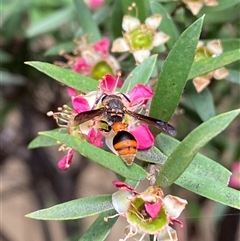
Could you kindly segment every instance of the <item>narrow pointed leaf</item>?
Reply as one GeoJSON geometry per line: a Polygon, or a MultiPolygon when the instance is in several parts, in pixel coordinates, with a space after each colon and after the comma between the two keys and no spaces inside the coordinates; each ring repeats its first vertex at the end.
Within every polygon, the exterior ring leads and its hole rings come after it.
{"type": "MultiPolygon", "coordinates": [[[[183,91],[195,54],[196,47],[197,45],[201,30],[203,21],[203,17],[195,22],[181,34],[181,35],[169,53],[163,65],[157,85],[155,91],[151,104],[150,112],[150,116],[168,121],[172,115],[179,101],[183,91]]],[[[157,133],[155,130],[155,134],[157,133]]]]}
{"type": "MultiPolygon", "coordinates": [[[[193,192],[200,195],[221,203],[225,205],[230,206],[236,208],[240,208],[239,199],[239,192],[227,186],[228,184],[231,173],[230,171],[221,165],[203,155],[198,153],[192,162],[183,173],[175,182],[176,184],[193,192]]],[[[156,139],[158,144],[166,155],[169,156],[180,143],[180,142],[166,135],[160,134],[156,139]]]]}
{"type": "Polygon", "coordinates": [[[208,88],[205,88],[202,92],[198,93],[197,92],[194,87],[192,83],[188,83],[186,90],[185,100],[183,101],[190,102],[192,103],[194,109],[197,113],[201,119],[202,121],[206,121],[211,118],[215,116],[215,109],[212,96],[211,93],[208,88]]]}
{"type": "Polygon", "coordinates": [[[113,209],[113,208],[111,196],[110,194],[108,195],[102,195],[83,198],[78,199],[56,205],[52,207],[36,211],[26,215],[26,217],[42,220],[69,220],[78,219],[98,214],[104,211],[113,209]]]}
{"type": "Polygon", "coordinates": [[[106,223],[104,220],[105,217],[108,217],[116,214],[116,211],[114,210],[108,210],[110,211],[106,211],[100,214],[96,220],[94,222],[80,238],[78,241],[88,241],[93,239],[93,238],[98,241],[104,241],[111,230],[112,226],[114,225],[117,220],[118,217],[113,218],[109,219],[106,223]]]}
{"type": "Polygon", "coordinates": [[[48,33],[53,30],[57,29],[62,25],[67,23],[72,19],[73,15],[73,9],[72,7],[68,7],[63,9],[55,11],[54,13],[48,16],[39,22],[35,23],[26,29],[26,37],[31,38],[41,34],[48,33]]]}
{"type": "Polygon", "coordinates": [[[81,75],[70,70],[59,67],[52,64],[41,62],[35,61],[31,61],[33,62],[25,62],[25,64],[29,65],[35,68],[63,84],[64,84],[75,89],[83,92],[87,92],[92,91],[97,89],[98,85],[98,81],[95,80],[81,75]]]}
{"type": "Polygon", "coordinates": [[[94,146],[87,142],[78,138],[68,135],[69,134],[56,133],[45,131],[47,132],[41,132],[38,134],[43,135],[52,138],[52,139],[60,141],[61,143],[74,149],[84,156],[105,167],[126,178],[132,179],[135,180],[142,180],[146,178],[147,176],[147,172],[142,168],[134,163],[130,166],[126,166],[123,162],[121,158],[111,153],[105,151],[99,148],[94,146]]]}
{"type": "Polygon", "coordinates": [[[179,34],[178,30],[174,24],[173,20],[172,20],[171,16],[161,4],[153,1],[150,2],[151,9],[153,14],[159,14],[163,17],[160,25],[159,30],[170,36],[170,38],[167,42],[166,44],[170,49],[173,46],[179,36],[179,34]]]}
{"type": "Polygon", "coordinates": [[[240,110],[238,109],[216,116],[205,122],[192,131],[178,146],[172,153],[168,158],[162,169],[160,171],[157,177],[157,182],[161,187],[166,187],[172,184],[186,169],[190,164],[195,156],[202,147],[213,138],[226,128],[240,112],[240,110]]]}
{"type": "Polygon", "coordinates": [[[128,76],[125,80],[123,85],[120,90],[120,92],[125,93],[128,91],[126,90],[131,90],[136,84],[140,83],[144,84],[148,83],[149,80],[151,76],[155,66],[157,58],[157,55],[152,55],[152,56],[148,58],[134,69],[128,76]]]}
{"type": "Polygon", "coordinates": [[[93,42],[95,42],[101,39],[101,35],[99,29],[97,25],[93,19],[92,15],[89,8],[87,6],[83,0],[73,0],[75,7],[77,15],[78,21],[84,33],[87,37],[90,43],[93,42]]]}
{"type": "Polygon", "coordinates": [[[203,75],[221,67],[225,66],[236,61],[240,60],[240,49],[238,49],[236,50],[228,51],[223,53],[218,56],[213,58],[211,57],[205,58],[193,63],[190,72],[188,76],[188,79],[191,79],[201,75],[203,75]]]}

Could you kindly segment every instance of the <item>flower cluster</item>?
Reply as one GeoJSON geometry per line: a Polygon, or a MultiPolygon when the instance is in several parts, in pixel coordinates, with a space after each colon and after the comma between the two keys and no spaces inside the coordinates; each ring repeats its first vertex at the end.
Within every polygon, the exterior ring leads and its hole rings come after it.
{"type": "Polygon", "coordinates": [[[218,5],[218,2],[215,0],[182,0],[183,3],[186,4],[192,13],[193,15],[197,15],[204,5],[210,7],[214,7],[218,5]]]}
{"type": "MultiPolygon", "coordinates": [[[[219,40],[213,40],[204,45],[203,41],[199,41],[197,48],[195,57],[194,61],[198,61],[202,59],[207,57],[211,57],[213,58],[221,54],[222,52],[222,48],[221,44],[219,40]]],[[[199,92],[200,92],[206,87],[210,84],[212,78],[214,78],[218,80],[223,79],[228,75],[228,70],[227,72],[226,68],[222,67],[206,74],[201,76],[199,76],[193,79],[193,83],[198,93],[199,92]]]]}
{"type": "MultiPolygon", "coordinates": [[[[73,109],[65,105],[56,112],[49,111],[48,116],[53,116],[56,120],[58,125],[62,128],[66,128],[69,134],[82,139],[86,140],[97,147],[101,147],[103,144],[103,137],[107,145],[115,154],[120,155],[113,146],[113,139],[116,134],[113,130],[106,134],[102,129],[102,124],[105,120],[104,116],[93,118],[79,125],[75,118],[77,114],[94,109],[102,108],[101,100],[96,105],[96,101],[104,95],[109,95],[111,94],[116,95],[120,93],[116,92],[115,91],[117,84],[117,79],[110,75],[105,75],[100,81],[99,87],[100,91],[94,91],[84,95],[72,96],[72,103],[73,109]]],[[[125,116],[122,122],[126,125],[126,130],[133,135],[136,140],[138,149],[146,149],[151,147],[154,142],[154,138],[147,125],[138,123],[133,117],[125,116]]],[[[143,108],[152,97],[153,93],[150,88],[141,84],[137,84],[130,93],[125,95],[130,101],[130,102],[123,97],[122,98],[123,103],[127,108],[136,112],[141,112],[145,108],[143,108]]],[[[60,169],[67,169],[71,163],[74,152],[71,148],[63,147],[59,150],[68,150],[68,154],[61,159],[58,165],[60,169]]]]}
{"type": "Polygon", "coordinates": [[[157,32],[157,29],[161,22],[162,18],[161,14],[155,14],[146,19],[144,24],[141,24],[140,20],[137,18],[125,15],[123,18],[122,27],[125,32],[123,34],[123,38],[117,38],[113,43],[111,51],[114,52],[124,52],[128,51],[132,53],[135,59],[138,63],[142,62],[150,56],[150,51],[154,48],[152,47],[158,46],[167,42],[170,37],[162,32],[157,32]]]}
{"type": "Polygon", "coordinates": [[[70,55],[63,52],[61,54],[68,60],[67,63],[59,62],[54,63],[58,65],[67,68],[71,69],[76,72],[82,75],[90,77],[97,80],[101,79],[105,74],[110,74],[114,76],[117,76],[119,69],[120,71],[120,66],[117,60],[113,56],[109,54],[109,49],[110,41],[108,38],[104,38],[92,44],[88,44],[86,38],[82,38],[80,41],[76,41],[77,46],[73,51],[73,55],[70,55]]]}
{"type": "MultiPolygon", "coordinates": [[[[139,193],[131,187],[124,183],[118,181],[114,181],[113,184],[120,189],[120,190],[112,195],[112,202],[114,207],[118,214],[113,216],[114,217],[120,215],[126,218],[129,225],[125,228],[126,236],[122,241],[126,241],[128,239],[132,237],[140,236],[139,240],[143,240],[146,235],[149,234],[154,236],[153,240],[158,241],[165,240],[178,241],[176,232],[170,225],[174,223],[178,223],[182,226],[184,225],[177,219],[185,207],[187,201],[178,197],[170,195],[165,196],[161,188],[157,186],[151,186],[143,192],[139,193]]],[[[112,217],[106,217],[105,220],[106,222],[108,218],[112,217]]]]}

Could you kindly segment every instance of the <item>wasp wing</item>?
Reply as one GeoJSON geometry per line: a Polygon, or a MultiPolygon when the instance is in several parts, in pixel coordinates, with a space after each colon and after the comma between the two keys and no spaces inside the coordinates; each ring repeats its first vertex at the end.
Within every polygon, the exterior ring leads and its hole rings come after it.
{"type": "Polygon", "coordinates": [[[155,127],[172,136],[175,136],[177,133],[176,129],[172,126],[166,122],[163,121],[152,117],[147,116],[140,114],[127,110],[126,113],[131,116],[152,126],[155,127]]]}
{"type": "Polygon", "coordinates": [[[98,116],[102,116],[104,112],[104,107],[101,108],[92,110],[79,113],[75,116],[74,121],[76,121],[79,125],[92,119],[93,119],[98,116]]]}

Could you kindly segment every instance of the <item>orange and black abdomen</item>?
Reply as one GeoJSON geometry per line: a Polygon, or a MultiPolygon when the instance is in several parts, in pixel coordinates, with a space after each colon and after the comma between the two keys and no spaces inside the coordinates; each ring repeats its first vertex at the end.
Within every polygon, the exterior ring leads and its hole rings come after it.
{"type": "Polygon", "coordinates": [[[119,156],[125,161],[127,165],[131,165],[133,161],[137,151],[137,142],[134,136],[130,133],[126,131],[120,131],[114,136],[113,141],[113,145],[114,149],[118,152],[119,156]]]}

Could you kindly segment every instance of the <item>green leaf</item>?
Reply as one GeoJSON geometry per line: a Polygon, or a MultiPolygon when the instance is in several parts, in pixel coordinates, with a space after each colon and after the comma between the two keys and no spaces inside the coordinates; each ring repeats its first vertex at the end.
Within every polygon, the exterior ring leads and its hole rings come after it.
{"type": "MultiPolygon", "coordinates": [[[[187,78],[189,72],[195,55],[195,52],[202,26],[203,21],[203,17],[192,24],[188,29],[183,32],[169,53],[165,61],[161,71],[160,75],[151,104],[150,112],[150,116],[168,121],[172,115],[179,101],[183,91],[187,78]]],[[[155,134],[158,132],[154,129],[155,134]]]]}
{"type": "Polygon", "coordinates": [[[77,15],[78,21],[83,30],[84,34],[87,36],[88,40],[90,43],[95,42],[101,39],[101,34],[97,25],[93,19],[92,15],[89,9],[83,0],[73,0],[75,7],[77,15]]]}
{"type": "Polygon", "coordinates": [[[59,27],[65,23],[69,22],[72,18],[73,14],[73,9],[72,7],[68,7],[60,10],[57,10],[52,14],[47,17],[43,18],[40,22],[35,23],[27,28],[25,33],[28,38],[36,37],[36,36],[41,34],[48,33],[51,31],[58,29],[59,27]]]}
{"type": "Polygon", "coordinates": [[[130,166],[126,166],[124,162],[123,162],[121,158],[111,153],[105,151],[85,141],[75,137],[69,135],[56,132],[55,133],[46,131],[47,132],[41,132],[38,134],[49,137],[55,140],[59,141],[67,146],[72,148],[77,151],[84,156],[105,167],[126,178],[128,178],[134,180],[142,180],[146,178],[147,176],[147,172],[142,168],[134,163],[130,166]]]}
{"type": "MultiPolygon", "coordinates": [[[[176,184],[182,187],[200,195],[232,207],[239,208],[239,193],[235,190],[228,187],[227,186],[231,173],[231,172],[218,163],[208,158],[203,155],[198,153],[182,175],[175,181],[176,184]]],[[[156,138],[158,145],[166,155],[169,156],[179,144],[180,142],[166,135],[161,134],[156,138]]]]}
{"type": "Polygon", "coordinates": [[[136,157],[140,160],[147,162],[159,164],[164,164],[166,160],[166,156],[158,149],[154,146],[153,145],[150,149],[144,150],[138,150],[136,157]]]}
{"type": "Polygon", "coordinates": [[[56,45],[53,47],[47,50],[44,55],[46,56],[53,55],[58,55],[61,50],[65,50],[63,51],[67,53],[70,52],[72,52],[76,45],[73,41],[69,41],[71,42],[67,42],[56,45]]]}
{"type": "Polygon", "coordinates": [[[172,184],[186,169],[188,167],[199,150],[203,146],[227,127],[232,121],[240,112],[240,109],[239,109],[224,113],[213,118],[203,123],[191,132],[178,146],[172,153],[168,158],[162,169],[160,171],[157,177],[157,183],[162,187],[166,187],[172,184]]]}
{"type": "Polygon", "coordinates": [[[114,210],[109,210],[111,211],[106,211],[100,214],[96,220],[94,222],[80,238],[78,241],[88,241],[93,239],[99,241],[105,241],[107,236],[111,230],[112,226],[114,225],[117,220],[118,217],[112,218],[105,222],[104,219],[106,217],[112,216],[116,214],[116,211],[114,210]]]}
{"type": "Polygon", "coordinates": [[[239,75],[240,77],[240,72],[236,70],[232,70],[228,69],[229,74],[226,78],[227,80],[233,83],[240,84],[240,80],[239,75]]]}
{"type": "Polygon", "coordinates": [[[121,1],[113,1],[113,5],[112,9],[111,18],[110,25],[111,23],[111,29],[114,39],[120,37],[122,37],[122,24],[119,23],[122,23],[123,14],[121,10],[121,1]]]}
{"type": "Polygon", "coordinates": [[[126,90],[132,90],[133,87],[139,83],[145,84],[148,83],[149,79],[150,78],[155,66],[157,58],[157,55],[152,55],[139,65],[135,68],[133,70],[128,76],[125,80],[123,85],[120,90],[120,92],[125,93],[128,91],[126,90]]]}
{"type": "Polygon", "coordinates": [[[35,68],[51,77],[56,80],[66,85],[82,92],[87,92],[95,90],[97,90],[98,85],[98,81],[92,79],[85,76],[83,76],[70,70],[59,67],[52,64],[41,62],[36,61],[33,61],[29,62],[25,62],[25,64],[27,64],[35,68]]]}
{"type": "Polygon", "coordinates": [[[192,105],[194,110],[195,110],[201,119],[202,121],[206,121],[211,118],[215,116],[215,109],[212,96],[211,93],[208,88],[205,88],[202,92],[198,93],[192,83],[189,82],[187,85],[185,94],[184,101],[189,102],[191,102],[192,105]]]}
{"type": "MultiPolygon", "coordinates": [[[[210,182],[211,181],[218,182],[227,186],[231,172],[227,169],[218,163],[199,153],[194,157],[194,158],[190,165],[187,168],[183,173],[177,180],[178,185],[184,187],[180,180],[183,178],[190,180],[196,184],[195,187],[196,187],[198,182],[198,178],[206,177],[205,178],[209,181],[208,186],[210,182]],[[191,177],[194,176],[194,178],[191,177]]],[[[161,134],[156,137],[157,144],[166,156],[169,156],[178,146],[181,142],[169,136],[162,134],[161,134]]],[[[190,191],[194,191],[194,189],[192,190],[190,191]]]]}
{"type": "Polygon", "coordinates": [[[122,7],[124,14],[125,15],[129,15],[135,17],[137,16],[138,20],[139,18],[141,22],[144,22],[145,20],[149,15],[148,16],[149,5],[149,1],[143,0],[134,1],[132,0],[123,0],[125,1],[121,1],[122,7]],[[132,6],[133,1],[136,5],[136,7],[131,11],[129,11],[129,7],[132,6]]]}
{"type": "Polygon", "coordinates": [[[220,39],[220,42],[222,46],[223,50],[223,52],[231,51],[232,50],[239,49],[240,45],[240,39],[220,39]]]}
{"type": "MultiPolygon", "coordinates": [[[[49,137],[45,136],[38,136],[35,138],[29,143],[28,148],[30,149],[42,147],[47,147],[59,144],[57,142],[57,141],[49,137]]],[[[64,129],[59,128],[55,129],[47,132],[50,133],[60,132],[62,133],[66,133],[68,132],[64,129]]]]}
{"type": "Polygon", "coordinates": [[[213,58],[211,57],[202,59],[196,62],[194,62],[191,68],[190,72],[188,76],[188,79],[191,79],[201,75],[203,75],[214,70],[227,65],[236,61],[240,60],[240,49],[236,49],[238,50],[227,51],[229,52],[224,52],[218,56],[213,58]]]}
{"type": "Polygon", "coordinates": [[[104,211],[113,209],[112,200],[111,201],[111,196],[110,194],[108,195],[102,195],[82,198],[56,205],[52,207],[36,211],[26,215],[26,217],[42,220],[69,220],[78,219],[98,214],[104,211]]]}
{"type": "Polygon", "coordinates": [[[150,3],[151,9],[153,14],[159,13],[163,17],[160,25],[159,29],[165,33],[170,36],[170,38],[167,42],[166,44],[169,48],[173,48],[172,47],[177,40],[179,36],[179,34],[178,30],[175,25],[171,17],[163,6],[159,3],[152,1],[150,1],[150,3]]]}

